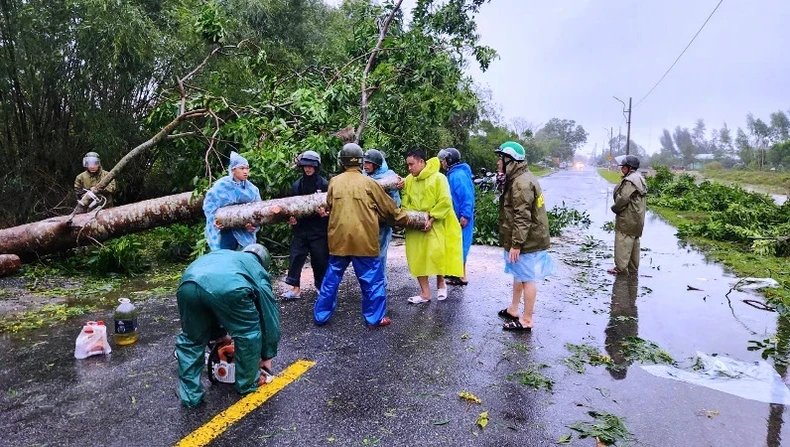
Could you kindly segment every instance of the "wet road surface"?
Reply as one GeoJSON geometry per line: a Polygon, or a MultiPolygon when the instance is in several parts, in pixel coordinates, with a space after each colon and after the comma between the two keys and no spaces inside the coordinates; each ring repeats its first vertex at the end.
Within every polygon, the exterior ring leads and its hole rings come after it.
{"type": "MultiPolygon", "coordinates": [[[[658,344],[682,364],[699,351],[753,362],[760,353],[747,351],[748,340],[765,338],[776,331],[776,315],[755,309],[740,300],[756,297],[735,291],[724,297],[736,279],[695,251],[679,246],[672,227],[649,215],[642,241],[643,255],[639,278],[617,280],[604,272],[610,267],[613,235],[600,229],[603,223],[614,219],[610,209],[612,187],[592,170],[561,171],[541,180],[548,207],[562,204],[589,212],[593,221],[588,230],[568,230],[563,237],[554,239],[551,252],[558,262],[558,275],[539,285],[533,333],[504,333],[496,313],[509,303],[512,279],[503,273],[500,248],[473,246],[468,262],[470,285],[450,288],[447,301],[418,305],[407,304],[406,298],[418,292],[417,282],[408,275],[402,246],[390,247],[388,327],[371,331],[362,324],[358,286],[349,272],[343,284],[337,311],[328,325],[316,328],[312,322],[313,287],[304,283],[303,299],[281,303],[282,339],[274,368],[278,372],[300,358],[316,361],[316,366],[212,441],[214,446],[301,445],[354,446],[374,445],[395,446],[543,446],[554,445],[573,422],[590,420],[586,412],[599,409],[620,416],[642,446],[779,446],[788,436],[784,407],[747,400],[702,387],[655,377],[623,359],[618,347],[625,337],[638,336],[658,344]],[[617,370],[588,365],[582,375],[565,366],[566,343],[591,344],[627,369],[617,370]],[[511,374],[532,368],[554,381],[552,392],[521,385],[511,374]],[[463,390],[480,397],[482,404],[468,404],[457,396],[463,390]],[[483,430],[475,425],[478,415],[487,410],[490,422],[483,430]],[[689,285],[703,291],[687,291],[689,285]]],[[[172,352],[179,325],[174,295],[167,292],[139,301],[141,338],[134,346],[114,346],[111,356],[74,360],[74,340],[87,317],[111,321],[112,311],[103,311],[53,328],[0,339],[0,379],[1,445],[173,445],[239,399],[231,385],[209,385],[205,401],[198,409],[182,409],[176,395],[176,365],[172,352]]],[[[572,445],[593,446],[595,441],[574,437],[572,445]]]]}

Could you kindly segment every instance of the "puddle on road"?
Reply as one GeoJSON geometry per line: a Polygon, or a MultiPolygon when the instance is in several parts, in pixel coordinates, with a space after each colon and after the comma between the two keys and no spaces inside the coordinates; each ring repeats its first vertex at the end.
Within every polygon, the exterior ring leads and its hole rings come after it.
{"type": "MultiPolygon", "coordinates": [[[[704,255],[680,242],[675,235],[676,229],[648,211],[644,233],[641,239],[643,249],[639,275],[616,279],[605,272],[614,265],[612,259],[614,234],[606,230],[615,215],[609,210],[613,185],[588,172],[562,171],[540,180],[549,207],[562,203],[588,212],[592,221],[588,230],[575,232],[567,231],[556,248],[558,257],[573,273],[564,301],[578,307],[580,312],[608,313],[608,320],[604,334],[605,356],[593,345],[573,345],[578,355],[569,362],[577,371],[585,366],[614,364],[605,368],[616,381],[626,379],[629,366],[641,364],[624,347],[635,340],[647,340],[647,351],[639,351],[656,361],[671,362],[673,358],[683,367],[691,369],[696,351],[752,362],[767,359],[783,379],[787,378],[787,357],[790,350],[790,321],[749,305],[744,300],[764,301],[762,296],[754,292],[731,290],[738,278],[724,270],[722,266],[707,261],[704,255]]],[[[768,418],[766,442],[772,447],[781,445],[784,405],[771,404],[768,418]]]]}

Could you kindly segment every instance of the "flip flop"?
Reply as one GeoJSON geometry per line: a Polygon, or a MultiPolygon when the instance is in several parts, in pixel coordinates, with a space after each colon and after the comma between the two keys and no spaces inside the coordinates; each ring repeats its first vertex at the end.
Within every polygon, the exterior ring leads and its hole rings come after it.
{"type": "Polygon", "coordinates": [[[499,311],[498,314],[499,317],[507,321],[519,320],[518,319],[520,318],[517,316],[510,315],[506,308],[499,311]]]}
{"type": "Polygon", "coordinates": [[[414,304],[420,304],[430,302],[430,299],[426,299],[421,297],[422,296],[416,295],[418,296],[413,296],[408,298],[407,302],[414,304]]]}
{"type": "Polygon", "coordinates": [[[530,327],[523,327],[519,320],[514,320],[508,322],[503,325],[503,330],[508,331],[530,331],[533,329],[530,327]]]}
{"type": "Polygon", "coordinates": [[[378,323],[374,324],[368,324],[367,327],[370,328],[374,328],[388,326],[392,321],[389,316],[384,316],[378,323]]]}
{"type": "Polygon", "coordinates": [[[446,299],[447,297],[447,289],[445,288],[439,288],[441,289],[437,289],[437,299],[438,301],[442,301],[446,299]]]}
{"type": "Polygon", "coordinates": [[[459,278],[455,278],[453,279],[447,280],[446,282],[451,285],[464,286],[468,285],[468,281],[464,281],[459,278]]]}

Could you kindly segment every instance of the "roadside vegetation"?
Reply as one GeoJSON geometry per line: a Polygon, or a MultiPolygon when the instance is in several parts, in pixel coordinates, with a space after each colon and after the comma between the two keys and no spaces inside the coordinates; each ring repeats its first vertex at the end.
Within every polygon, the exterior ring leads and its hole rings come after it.
{"type": "Polygon", "coordinates": [[[790,173],[786,172],[725,169],[709,169],[707,167],[700,172],[705,178],[710,179],[747,186],[754,186],[771,193],[780,194],[786,194],[790,193],[790,173]]]}

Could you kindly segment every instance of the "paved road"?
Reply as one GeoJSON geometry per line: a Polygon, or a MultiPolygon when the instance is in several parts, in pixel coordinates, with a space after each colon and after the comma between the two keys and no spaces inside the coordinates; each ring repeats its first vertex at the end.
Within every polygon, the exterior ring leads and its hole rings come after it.
{"type": "MultiPolygon", "coordinates": [[[[590,409],[621,415],[642,446],[779,446],[789,432],[783,423],[784,407],[751,401],[701,387],[654,377],[635,364],[626,363],[616,347],[628,335],[654,341],[682,363],[698,351],[730,356],[742,360],[757,360],[760,354],[747,351],[748,339],[762,339],[775,331],[775,316],[743,304],[744,293],[731,293],[732,311],[725,296],[735,279],[693,250],[678,245],[673,228],[650,216],[645,232],[641,274],[636,284],[617,283],[617,296],[612,300],[614,278],[603,273],[611,264],[611,235],[599,228],[613,217],[609,211],[611,187],[592,170],[558,172],[541,180],[549,207],[562,204],[589,211],[594,223],[586,230],[573,230],[553,241],[552,253],[559,262],[558,275],[539,287],[535,331],[523,334],[503,333],[497,313],[509,300],[511,281],[503,272],[500,249],[475,245],[470,253],[470,286],[450,288],[448,301],[410,306],[405,299],[419,291],[415,280],[408,276],[402,245],[390,248],[389,314],[395,322],[385,329],[367,330],[362,323],[357,285],[349,275],[343,283],[338,311],[328,325],[316,328],[311,321],[312,292],[306,291],[302,300],[282,303],[283,337],[274,369],[281,370],[298,359],[314,360],[316,366],[218,437],[214,446],[303,445],[350,446],[378,445],[389,446],[550,446],[570,431],[566,425],[588,419],[590,409]],[[589,366],[582,375],[565,367],[566,343],[594,345],[628,369],[621,371],[589,366]],[[554,381],[552,392],[533,390],[508,376],[531,367],[554,381]],[[483,404],[467,404],[457,396],[464,389],[478,396],[483,404]],[[483,429],[474,426],[479,414],[487,410],[490,423],[483,429]],[[686,291],[689,284],[704,291],[686,291]]],[[[115,347],[111,356],[77,361],[71,356],[80,321],[16,338],[0,338],[1,445],[173,445],[239,399],[231,385],[210,386],[204,405],[192,410],[181,408],[175,395],[176,365],[171,353],[179,325],[174,297],[166,292],[141,302],[141,340],[133,346],[115,347]]],[[[572,445],[593,446],[594,441],[575,438],[572,445]]],[[[92,317],[109,320],[112,312],[100,312],[92,317]]]]}

